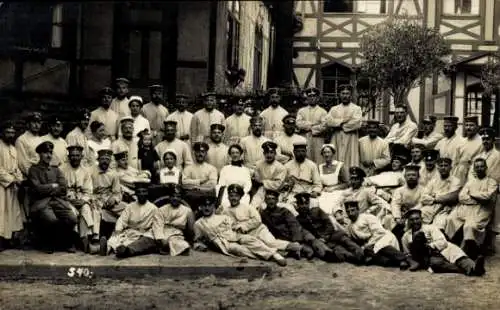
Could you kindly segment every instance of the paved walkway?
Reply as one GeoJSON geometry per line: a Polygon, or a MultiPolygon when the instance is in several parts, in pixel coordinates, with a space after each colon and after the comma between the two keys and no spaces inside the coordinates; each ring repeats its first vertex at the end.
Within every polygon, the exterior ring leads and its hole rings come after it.
{"type": "Polygon", "coordinates": [[[47,254],[36,251],[9,250],[0,253],[0,278],[51,278],[55,279],[82,278],[133,278],[149,276],[158,276],[177,279],[196,278],[212,275],[225,278],[253,278],[260,277],[264,274],[270,274],[275,265],[273,263],[247,259],[234,258],[211,252],[194,252],[189,256],[183,256],[173,257],[157,254],[141,256],[119,260],[112,256],[105,257],[80,253],[61,253],[47,254]]]}

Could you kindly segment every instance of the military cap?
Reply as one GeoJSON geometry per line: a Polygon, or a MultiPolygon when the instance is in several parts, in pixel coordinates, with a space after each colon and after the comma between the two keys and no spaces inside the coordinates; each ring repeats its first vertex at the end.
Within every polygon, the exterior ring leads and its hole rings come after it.
{"type": "Polygon", "coordinates": [[[204,205],[212,205],[217,201],[217,197],[213,194],[209,194],[209,195],[204,197],[204,205]]]}
{"type": "Polygon", "coordinates": [[[345,202],[344,200],[344,205],[345,207],[352,206],[359,207],[359,202],[355,200],[346,200],[345,202]]]}
{"type": "Polygon", "coordinates": [[[251,116],[250,123],[251,124],[261,123],[263,122],[263,118],[260,116],[253,116],[252,118],[251,116]]]}
{"type": "Polygon", "coordinates": [[[404,145],[397,143],[396,143],[392,145],[391,150],[391,154],[392,156],[397,155],[405,156],[407,159],[410,155],[409,151],[404,145]]]}
{"type": "Polygon", "coordinates": [[[150,85],[149,87],[150,91],[161,90],[163,90],[164,86],[163,88],[163,85],[155,84],[154,85],[150,85]]]}
{"type": "Polygon", "coordinates": [[[270,141],[265,141],[261,146],[264,152],[275,151],[277,149],[278,145],[274,142],[270,141]]]}
{"type": "Polygon", "coordinates": [[[288,114],[286,116],[282,118],[283,125],[284,124],[288,124],[293,125],[291,124],[296,124],[296,117],[294,115],[288,114]]]}
{"type": "Polygon", "coordinates": [[[84,148],[82,146],[78,145],[71,145],[67,147],[68,152],[70,152],[74,150],[76,150],[82,152],[84,148]]]}
{"type": "Polygon", "coordinates": [[[35,150],[37,154],[46,153],[50,153],[52,152],[54,148],[54,144],[53,143],[48,141],[44,141],[37,146],[35,150]]]}
{"type": "Polygon", "coordinates": [[[42,114],[39,112],[31,112],[26,118],[27,121],[29,122],[38,121],[42,121],[42,114]]]}
{"type": "Polygon", "coordinates": [[[336,149],[334,145],[332,144],[323,144],[321,148],[321,151],[322,153],[324,149],[329,148],[334,154],[336,151],[336,149]]]}
{"type": "Polygon", "coordinates": [[[164,120],[164,125],[165,127],[170,126],[176,127],[177,126],[177,122],[172,120],[166,120],[165,122],[164,120]]]}
{"type": "Polygon", "coordinates": [[[165,155],[170,154],[174,156],[176,160],[178,157],[178,156],[177,152],[173,149],[168,149],[164,152],[163,157],[164,160],[165,156],[165,155]]]}
{"type": "Polygon", "coordinates": [[[338,89],[339,91],[348,90],[352,92],[353,87],[349,84],[342,84],[344,85],[340,85],[338,89]]]}
{"type": "Polygon", "coordinates": [[[104,88],[100,90],[99,94],[102,96],[107,95],[111,95],[111,97],[114,93],[115,92],[111,89],[113,88],[108,87],[104,87],[104,88]]]}
{"type": "Polygon", "coordinates": [[[420,143],[414,143],[416,144],[412,144],[411,149],[417,148],[423,151],[424,150],[426,149],[426,146],[420,143]]]}
{"type": "Polygon", "coordinates": [[[102,149],[97,152],[98,156],[98,158],[105,157],[109,157],[110,159],[113,155],[113,151],[109,149],[102,149]]]}
{"type": "Polygon", "coordinates": [[[446,116],[442,119],[446,122],[450,122],[457,123],[459,119],[458,117],[454,116],[446,116]]]}
{"type": "Polygon", "coordinates": [[[212,91],[208,91],[201,94],[202,99],[203,98],[205,98],[211,96],[216,96],[216,93],[212,91]]]}
{"type": "Polygon", "coordinates": [[[195,151],[208,151],[209,149],[209,145],[207,143],[203,142],[196,142],[195,144],[194,142],[193,149],[195,151]]]}
{"type": "Polygon", "coordinates": [[[244,192],[244,190],[242,186],[238,184],[230,184],[227,190],[228,194],[232,193],[236,193],[240,195],[241,196],[243,196],[244,192]]]}
{"type": "Polygon", "coordinates": [[[436,116],[432,115],[426,115],[424,119],[421,121],[424,123],[430,123],[434,124],[435,123],[437,119],[436,116]]]}
{"type": "Polygon", "coordinates": [[[319,96],[320,94],[320,90],[318,88],[314,87],[309,87],[311,88],[307,88],[304,92],[306,96],[319,96]]]}
{"type": "Polygon", "coordinates": [[[311,195],[309,193],[305,192],[300,192],[302,193],[298,193],[294,196],[295,198],[297,203],[308,203],[310,201],[311,195]]]}
{"type": "Polygon", "coordinates": [[[120,123],[129,122],[134,122],[134,121],[133,117],[129,116],[125,116],[121,118],[120,119],[120,123]]]}
{"type": "Polygon", "coordinates": [[[424,150],[423,153],[424,160],[430,161],[435,160],[437,160],[439,156],[439,151],[437,150],[432,149],[428,150],[424,150]]]}
{"type": "Polygon", "coordinates": [[[294,150],[296,148],[307,148],[307,139],[303,138],[305,139],[297,139],[297,140],[293,142],[293,146],[294,150]]]}
{"type": "Polygon", "coordinates": [[[1,129],[2,131],[9,130],[9,129],[12,130],[16,130],[14,124],[15,123],[11,120],[7,120],[3,121],[1,125],[1,129]]]}
{"type": "Polygon", "coordinates": [[[115,160],[120,160],[127,157],[128,155],[128,151],[124,151],[116,153],[114,155],[115,160]]]}
{"type": "Polygon", "coordinates": [[[280,90],[277,88],[270,88],[267,90],[267,94],[268,96],[270,95],[277,94],[279,95],[280,90]]]}
{"type": "Polygon", "coordinates": [[[477,125],[478,123],[478,117],[476,116],[466,116],[468,117],[464,117],[464,124],[467,123],[473,123],[477,125]]]}
{"type": "Polygon", "coordinates": [[[53,125],[62,124],[61,120],[58,115],[54,115],[49,118],[47,123],[50,125],[53,125]]]}
{"type": "Polygon", "coordinates": [[[494,138],[495,136],[495,130],[493,128],[489,127],[484,127],[479,130],[479,134],[481,137],[482,138],[494,138]]]}
{"type": "Polygon", "coordinates": [[[381,123],[377,120],[371,119],[369,120],[367,120],[366,123],[368,125],[372,125],[379,126],[380,124],[381,123]]]}
{"type": "Polygon", "coordinates": [[[223,131],[225,130],[225,126],[221,124],[217,123],[212,124],[210,126],[210,130],[218,130],[216,129],[223,131]]]}
{"type": "Polygon", "coordinates": [[[82,110],[80,115],[82,120],[89,120],[91,116],[91,114],[87,109],[83,109],[85,110],[82,110]]]}
{"type": "Polygon", "coordinates": [[[403,215],[403,218],[407,218],[412,214],[417,214],[422,215],[422,211],[419,209],[413,208],[408,209],[403,215]]]}
{"type": "Polygon", "coordinates": [[[136,95],[132,96],[129,99],[129,106],[131,102],[136,101],[140,103],[142,107],[143,103],[143,98],[139,96],[134,96],[136,95]]]}
{"type": "Polygon", "coordinates": [[[444,162],[449,164],[450,165],[451,165],[453,161],[451,161],[453,160],[447,157],[441,157],[437,160],[437,164],[438,163],[444,162]]]}
{"type": "Polygon", "coordinates": [[[408,110],[408,106],[405,104],[399,104],[395,106],[395,110],[402,109],[406,111],[408,110]]]}
{"type": "Polygon", "coordinates": [[[349,173],[351,177],[365,178],[366,176],[366,174],[364,170],[359,167],[355,166],[353,166],[349,168],[349,173]]]}
{"type": "Polygon", "coordinates": [[[130,82],[127,78],[121,77],[119,79],[118,77],[115,81],[116,84],[121,84],[119,83],[128,84],[126,85],[130,84],[130,82]]]}
{"type": "Polygon", "coordinates": [[[405,170],[414,171],[420,171],[420,167],[421,168],[419,165],[413,164],[409,164],[405,166],[405,170]]]}
{"type": "Polygon", "coordinates": [[[142,181],[140,182],[134,182],[134,187],[136,190],[139,189],[148,189],[150,185],[150,182],[146,182],[142,181]]]}
{"type": "Polygon", "coordinates": [[[399,154],[395,154],[391,157],[391,161],[398,160],[404,165],[405,164],[408,162],[408,157],[404,156],[406,155],[399,154]]]}
{"type": "Polygon", "coordinates": [[[266,195],[271,195],[275,197],[279,197],[280,193],[279,191],[274,190],[270,189],[266,189],[265,192],[266,195]]]}
{"type": "Polygon", "coordinates": [[[182,98],[187,99],[189,98],[186,94],[180,93],[176,93],[176,98],[182,98]]]}

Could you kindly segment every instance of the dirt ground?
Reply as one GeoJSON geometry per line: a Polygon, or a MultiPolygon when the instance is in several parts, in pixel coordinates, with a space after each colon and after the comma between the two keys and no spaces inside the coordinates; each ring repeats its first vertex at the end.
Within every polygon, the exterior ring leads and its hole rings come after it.
{"type": "Polygon", "coordinates": [[[169,279],[148,278],[125,281],[102,279],[96,279],[90,282],[75,283],[31,280],[5,281],[0,282],[0,309],[213,309],[397,309],[500,309],[500,256],[487,260],[487,275],[481,278],[472,278],[461,275],[447,274],[431,274],[425,271],[415,273],[377,267],[357,267],[347,264],[329,264],[317,261],[311,262],[289,260],[289,266],[277,270],[272,277],[264,277],[253,281],[216,279],[212,276],[197,280],[176,281],[169,279]]]}

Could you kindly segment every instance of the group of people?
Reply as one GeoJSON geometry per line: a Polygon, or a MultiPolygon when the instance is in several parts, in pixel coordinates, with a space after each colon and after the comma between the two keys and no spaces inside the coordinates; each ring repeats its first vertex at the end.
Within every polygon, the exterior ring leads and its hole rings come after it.
{"type": "Polygon", "coordinates": [[[426,117],[422,122],[423,133],[409,117],[405,105],[395,109],[394,123],[386,137],[380,137],[380,122],[373,120],[364,120],[361,108],[352,102],[350,86],[340,88],[340,103],[327,111],[319,105],[320,91],[314,87],[303,91],[304,106],[294,115],[282,107],[279,89],[268,89],[266,110],[249,115],[244,109],[248,103],[241,99],[233,101],[234,113],[227,117],[217,109],[217,94],[209,92],[202,95],[204,107],[193,114],[188,111],[188,96],[180,94],[176,97],[176,111],[172,113],[165,107],[162,85],[151,85],[151,101],[145,104],[141,97],[129,94],[127,78],[116,79],[115,89],[105,88],[100,93],[100,106],[90,113],[83,111],[76,127],[62,139],[63,124],[56,116],[48,120],[48,135],[40,136],[42,115],[34,111],[26,120],[27,129],[18,139],[13,125],[7,122],[2,127],[0,152],[0,250],[13,245],[21,231],[29,230],[32,243],[48,253],[61,249],[74,252],[77,245],[86,253],[116,256],[122,258],[149,253],[188,255],[192,249],[202,251],[210,249],[229,255],[276,261],[280,265],[286,265],[286,256],[366,265],[374,264],[412,270],[428,269],[434,272],[456,272],[474,276],[484,275],[484,252],[497,231],[496,208],[500,175],[500,154],[495,147],[495,131],[490,128],[479,128],[477,117],[464,118],[465,138],[456,134],[458,117],[444,117],[444,133],[436,132],[436,118],[426,117]],[[366,124],[366,136],[358,137],[362,124],[366,124]]]}

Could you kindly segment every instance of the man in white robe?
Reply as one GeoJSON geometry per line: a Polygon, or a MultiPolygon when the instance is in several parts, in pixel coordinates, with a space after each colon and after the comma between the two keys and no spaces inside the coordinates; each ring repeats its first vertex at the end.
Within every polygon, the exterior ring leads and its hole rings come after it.
{"type": "Polygon", "coordinates": [[[13,239],[15,232],[20,232],[23,228],[23,212],[18,197],[18,190],[23,180],[22,174],[18,166],[18,159],[16,149],[14,145],[15,141],[16,130],[11,122],[6,122],[2,127],[2,133],[0,141],[0,252],[9,247],[9,242],[13,239]]]}
{"type": "MultiPolygon", "coordinates": [[[[164,127],[164,134],[163,136],[164,140],[157,145],[156,145],[155,149],[158,155],[161,160],[161,167],[164,167],[163,160],[164,156],[167,150],[173,149],[176,153],[176,166],[180,169],[187,167],[193,163],[190,146],[185,142],[176,137],[177,133],[178,123],[174,121],[170,120],[165,122],[164,127]]],[[[171,114],[171,116],[175,114],[171,114]]]]}
{"type": "Polygon", "coordinates": [[[191,241],[194,236],[193,227],[195,219],[194,215],[190,207],[182,204],[180,187],[176,185],[170,198],[170,202],[158,209],[155,215],[152,228],[153,230],[154,237],[162,254],[167,253],[171,256],[184,255],[189,255],[190,245],[188,241],[191,241]]]}
{"type": "Polygon", "coordinates": [[[423,187],[427,186],[431,180],[439,175],[438,169],[436,167],[436,163],[439,156],[439,152],[436,150],[432,149],[430,150],[426,150],[423,152],[424,160],[424,165],[420,170],[420,175],[419,182],[423,187]]]}
{"type": "Polygon", "coordinates": [[[335,159],[344,163],[347,170],[350,167],[359,165],[359,138],[358,131],[361,127],[362,123],[362,111],[361,107],[351,102],[351,87],[347,85],[340,87],[340,98],[341,104],[332,107],[327,115],[324,119],[325,124],[332,133],[331,142],[337,151],[335,159]]]}
{"type": "Polygon", "coordinates": [[[459,179],[451,175],[451,170],[452,162],[450,158],[442,157],[437,160],[439,176],[431,180],[426,186],[421,198],[421,205],[417,207],[422,213],[423,220],[425,224],[431,224],[444,231],[446,226],[448,216],[453,206],[455,206],[458,201],[458,195],[461,188],[459,179]]]}
{"type": "MultiPolygon", "coordinates": [[[[458,117],[452,116],[444,117],[444,123],[443,128],[444,134],[444,138],[439,141],[436,146],[435,149],[439,151],[441,157],[445,157],[451,159],[453,164],[451,172],[454,176],[457,169],[459,161],[459,148],[465,143],[464,138],[456,133],[457,127],[458,117]]],[[[424,219],[425,221],[425,214],[424,219]]]]}
{"type": "Polygon", "coordinates": [[[93,153],[89,146],[88,141],[89,140],[85,132],[85,131],[89,125],[90,113],[85,109],[80,115],[79,121],[74,129],[67,134],[66,138],[66,142],[68,146],[80,146],[83,148],[82,155],[83,156],[82,163],[83,167],[89,167],[95,164],[95,158],[93,153]]]}
{"type": "Polygon", "coordinates": [[[408,148],[413,138],[417,135],[418,131],[418,127],[410,118],[407,110],[409,106],[404,105],[396,107],[394,114],[394,118],[395,122],[392,126],[388,134],[385,138],[385,140],[389,145],[394,144],[400,144],[408,148]]]}
{"type": "Polygon", "coordinates": [[[204,108],[199,110],[194,113],[191,123],[190,131],[191,143],[198,142],[208,142],[210,134],[210,126],[215,123],[225,125],[225,118],[223,113],[216,109],[217,102],[216,99],[216,94],[212,92],[209,92],[202,95],[204,102],[204,108]]]}
{"type": "Polygon", "coordinates": [[[479,258],[475,261],[469,258],[459,247],[452,243],[447,241],[445,236],[436,226],[423,224],[421,211],[417,209],[411,209],[405,215],[410,229],[403,236],[402,241],[403,251],[410,256],[410,271],[416,271],[420,269],[426,269],[430,268],[433,272],[440,273],[463,273],[469,276],[481,276],[485,273],[484,266],[484,258],[479,258]]]}
{"type": "MultiPolygon", "coordinates": [[[[264,159],[264,156],[262,150],[262,146],[265,142],[272,141],[263,135],[263,119],[259,116],[255,116],[257,117],[252,117],[250,122],[251,126],[251,135],[248,136],[241,139],[240,143],[244,151],[244,164],[253,171],[255,168],[257,162],[264,159]]],[[[277,151],[276,149],[277,154],[282,154],[278,147],[277,151]]]]}
{"type": "MultiPolygon", "coordinates": [[[[130,115],[133,120],[133,136],[138,138],[139,133],[146,130],[151,131],[150,125],[148,120],[143,116],[141,114],[143,103],[142,97],[138,96],[131,96],[129,100],[130,115]]],[[[120,137],[122,135],[121,128],[119,128],[118,136],[120,137]]]]}
{"type": "Polygon", "coordinates": [[[279,135],[283,132],[282,119],[289,113],[280,105],[281,99],[278,88],[272,88],[268,90],[267,97],[269,106],[260,113],[260,115],[263,119],[264,123],[264,136],[274,141],[278,135],[279,135]]]}
{"type": "Polygon", "coordinates": [[[468,179],[459,194],[459,204],[451,212],[448,218],[445,232],[452,239],[461,227],[463,230],[462,248],[469,257],[476,259],[478,255],[485,238],[487,225],[491,219],[492,210],[495,206],[498,189],[498,183],[493,179],[487,176],[487,165],[485,159],[479,158],[473,162],[474,175],[468,179]]]}
{"type": "Polygon", "coordinates": [[[420,144],[424,145],[428,149],[434,149],[436,145],[443,137],[443,135],[437,131],[435,127],[437,118],[433,115],[428,115],[422,120],[423,130],[423,135],[421,138],[415,137],[411,140],[412,144],[420,144]]]}
{"type": "Polygon", "coordinates": [[[322,163],[321,148],[325,141],[325,131],[326,129],[324,125],[323,120],[328,113],[325,109],[319,106],[320,97],[320,93],[319,89],[313,87],[308,89],[304,93],[307,106],[299,109],[297,113],[297,127],[307,140],[308,142],[308,158],[318,164],[322,163]]]}
{"type": "Polygon", "coordinates": [[[167,121],[172,121],[176,122],[176,137],[181,140],[185,142],[189,145],[191,145],[191,138],[190,134],[193,115],[191,112],[187,111],[188,103],[188,96],[181,94],[176,94],[176,104],[177,110],[175,111],[167,117],[167,121]]]}
{"type": "Polygon", "coordinates": [[[162,85],[155,85],[157,84],[149,86],[150,93],[150,97],[151,101],[145,104],[142,108],[142,112],[147,120],[148,120],[153,138],[153,144],[155,145],[161,141],[162,132],[164,123],[167,119],[169,112],[165,105],[164,98],[164,89],[162,85]]]}
{"type": "Polygon", "coordinates": [[[466,136],[463,143],[458,148],[458,156],[457,154],[458,161],[454,175],[459,178],[462,185],[466,182],[469,171],[472,165],[472,161],[477,155],[483,151],[482,139],[478,133],[478,116],[470,116],[464,118],[464,129],[466,136]]]}
{"type": "Polygon", "coordinates": [[[67,199],[79,212],[79,224],[78,228],[84,252],[89,253],[97,252],[97,248],[99,243],[99,238],[101,215],[101,211],[92,199],[93,189],[91,172],[88,168],[81,165],[83,156],[83,147],[76,145],[70,145],[68,148],[68,155],[69,161],[62,166],[61,169],[67,184],[67,199]]]}
{"type": "Polygon", "coordinates": [[[26,178],[30,167],[35,164],[39,162],[39,157],[35,150],[36,147],[42,142],[39,134],[40,132],[42,121],[42,115],[38,112],[34,112],[29,115],[26,119],[27,126],[27,130],[21,135],[17,139],[15,143],[16,150],[18,158],[19,169],[20,169],[22,173],[24,178],[26,178]]]}
{"type": "Polygon", "coordinates": [[[391,156],[388,143],[383,139],[379,137],[380,128],[378,120],[369,120],[367,123],[367,136],[361,137],[359,140],[359,152],[361,167],[369,177],[377,173],[376,171],[384,168],[391,162],[391,156]]]}
{"type": "Polygon", "coordinates": [[[281,154],[278,159],[281,163],[285,164],[294,158],[293,152],[294,148],[294,144],[299,143],[305,143],[309,145],[307,139],[300,135],[296,134],[296,120],[295,116],[288,114],[282,120],[283,124],[284,132],[277,136],[275,140],[276,143],[281,150],[281,154]]]}
{"type": "MultiPolygon", "coordinates": [[[[104,124],[105,126],[107,136],[112,140],[116,140],[116,134],[117,136],[119,115],[115,111],[110,108],[110,105],[112,100],[113,92],[111,88],[107,87],[100,90],[100,107],[99,107],[91,112],[91,116],[89,122],[91,124],[95,121],[97,121],[104,124]]],[[[89,138],[93,135],[92,134],[89,127],[86,133],[89,138]]]]}
{"type": "Polygon", "coordinates": [[[116,97],[112,101],[110,107],[111,110],[118,114],[118,119],[126,116],[130,116],[129,99],[129,87],[130,81],[125,78],[117,78],[115,82],[116,92],[116,97]]]}
{"type": "Polygon", "coordinates": [[[207,162],[215,167],[219,173],[224,166],[230,163],[230,160],[228,152],[229,147],[223,143],[223,137],[225,129],[225,126],[220,124],[212,124],[211,126],[210,139],[208,143],[209,148],[207,154],[207,162]]]}
{"type": "Polygon", "coordinates": [[[55,167],[60,167],[63,163],[67,161],[67,144],[65,140],[61,136],[62,131],[63,129],[63,125],[61,121],[58,116],[54,116],[48,121],[49,129],[49,133],[41,137],[41,141],[46,141],[51,142],[54,146],[52,158],[51,165],[55,167]]]}
{"type": "Polygon", "coordinates": [[[228,145],[240,143],[240,140],[250,134],[250,116],[245,113],[244,112],[245,105],[244,100],[240,99],[235,102],[234,106],[233,104],[234,113],[227,118],[226,120],[225,143],[228,145]]]}
{"type": "MultiPolygon", "coordinates": [[[[128,157],[129,165],[134,168],[139,169],[138,148],[138,142],[139,138],[133,135],[134,130],[133,123],[133,118],[130,116],[125,116],[120,121],[120,126],[122,134],[118,139],[112,142],[111,147],[114,154],[119,153],[126,151],[128,152],[128,157]]],[[[113,163],[113,167],[115,167],[117,163],[113,163]]]]}

